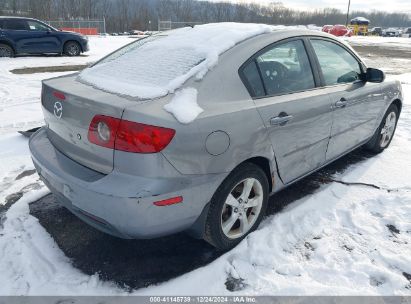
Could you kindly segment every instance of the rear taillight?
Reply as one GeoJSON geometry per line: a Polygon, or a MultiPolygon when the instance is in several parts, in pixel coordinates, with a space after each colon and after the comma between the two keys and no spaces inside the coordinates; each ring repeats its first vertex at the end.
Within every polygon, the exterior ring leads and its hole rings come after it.
{"type": "Polygon", "coordinates": [[[161,127],[143,124],[119,119],[101,115],[96,115],[90,124],[88,137],[89,141],[97,145],[122,151],[136,153],[154,153],[159,152],[165,148],[171,141],[175,134],[175,130],[161,127]]]}
{"type": "Polygon", "coordinates": [[[175,134],[175,130],[172,129],[154,126],[123,120],[122,120],[119,127],[116,140],[115,149],[128,152],[141,153],[154,153],[159,152],[165,148],[171,141],[175,134]]]}
{"type": "Polygon", "coordinates": [[[88,138],[91,143],[108,148],[115,149],[115,141],[118,128],[121,120],[116,118],[111,117],[102,115],[96,115],[92,120],[89,127],[88,138]]]}

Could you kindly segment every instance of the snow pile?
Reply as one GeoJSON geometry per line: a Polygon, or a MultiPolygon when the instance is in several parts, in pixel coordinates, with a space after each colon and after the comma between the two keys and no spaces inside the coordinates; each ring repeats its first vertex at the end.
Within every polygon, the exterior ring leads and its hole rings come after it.
{"type": "MultiPolygon", "coordinates": [[[[83,274],[71,266],[71,262],[59,249],[55,242],[39,223],[37,219],[29,215],[29,202],[36,200],[49,193],[48,189],[44,186],[28,193],[8,210],[6,219],[3,226],[0,230],[0,295],[64,295],[68,294],[77,295],[94,295],[98,294],[117,295],[125,292],[118,288],[114,284],[101,282],[97,274],[90,276],[83,274]]],[[[36,182],[37,175],[25,178],[27,182],[36,182]]]]}
{"type": "Polygon", "coordinates": [[[208,70],[217,64],[219,55],[231,48],[236,44],[251,37],[271,31],[272,27],[267,25],[230,23],[219,23],[195,26],[194,28],[188,27],[149,37],[127,47],[107,58],[98,64],[83,71],[78,77],[81,81],[110,92],[145,99],[160,97],[174,91],[195,74],[200,79],[206,74],[208,70]]]}
{"type": "Polygon", "coordinates": [[[180,123],[187,124],[195,120],[196,117],[204,111],[197,103],[197,90],[193,88],[186,88],[176,92],[171,102],[165,105],[164,108],[166,111],[174,115],[174,116],[180,123]]]}
{"type": "Polygon", "coordinates": [[[209,294],[216,295],[229,293],[225,288],[226,282],[232,278],[241,283],[236,294],[261,295],[404,295],[410,294],[410,284],[405,274],[411,274],[411,258],[409,254],[411,203],[411,196],[404,188],[394,195],[380,190],[346,186],[334,183],[311,196],[295,202],[279,214],[268,219],[262,224],[257,232],[253,233],[237,247],[206,267],[197,270],[162,285],[139,291],[139,293],[164,295],[179,294],[209,294]]]}

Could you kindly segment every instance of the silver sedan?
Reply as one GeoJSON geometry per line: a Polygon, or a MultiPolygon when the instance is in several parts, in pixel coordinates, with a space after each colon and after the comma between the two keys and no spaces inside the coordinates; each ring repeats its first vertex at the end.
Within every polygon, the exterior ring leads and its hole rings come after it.
{"type": "MultiPolygon", "coordinates": [[[[182,231],[187,231],[221,249],[230,249],[258,227],[266,209],[269,196],[357,148],[363,146],[377,154],[388,147],[393,137],[402,106],[402,92],[399,82],[386,80],[383,71],[367,67],[355,51],[343,42],[328,34],[303,30],[284,29],[255,34],[235,43],[218,54],[218,60],[200,77],[193,74],[179,84],[176,90],[164,91],[158,96],[140,98],[135,94],[141,81],[130,82],[130,87],[113,85],[116,77],[132,75],[150,68],[145,62],[147,57],[157,69],[150,80],[153,88],[171,74],[175,79],[187,72],[182,66],[192,71],[206,60],[194,54],[187,54],[187,50],[197,49],[173,43],[166,56],[158,56],[159,47],[132,60],[133,52],[177,34],[172,31],[138,41],[104,59],[80,75],[76,74],[43,81],[42,103],[46,125],[31,138],[30,145],[33,161],[39,174],[60,203],[86,222],[100,230],[122,238],[152,238],[182,231]],[[164,110],[186,89],[191,89],[200,109],[191,121],[180,121],[176,112],[164,110]],[[137,71],[126,66],[119,74],[120,59],[125,57],[130,67],[140,59],[142,68],[137,71]],[[93,71],[103,71],[105,66],[108,73],[94,84],[93,71]],[[119,87],[129,89],[116,92],[119,87]]],[[[208,28],[197,27],[178,31],[179,38],[208,28]]],[[[211,37],[206,41],[210,46],[220,40],[211,37]]],[[[225,28],[212,33],[224,33],[225,28]]]]}

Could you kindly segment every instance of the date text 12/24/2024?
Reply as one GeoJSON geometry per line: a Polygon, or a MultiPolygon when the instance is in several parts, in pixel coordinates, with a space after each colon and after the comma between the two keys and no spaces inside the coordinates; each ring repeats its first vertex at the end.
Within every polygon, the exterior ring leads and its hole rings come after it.
{"type": "Polygon", "coordinates": [[[150,297],[150,303],[257,303],[256,297],[240,296],[234,296],[230,297],[224,296],[193,296],[195,297],[187,296],[161,296],[155,297],[150,297]]]}

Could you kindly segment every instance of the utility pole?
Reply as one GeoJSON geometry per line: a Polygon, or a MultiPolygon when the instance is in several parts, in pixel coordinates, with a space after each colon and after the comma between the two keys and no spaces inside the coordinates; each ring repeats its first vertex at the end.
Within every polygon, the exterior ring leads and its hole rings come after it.
{"type": "Polygon", "coordinates": [[[349,19],[350,7],[351,0],[348,1],[348,6],[346,20],[346,26],[348,26],[349,19]]]}

